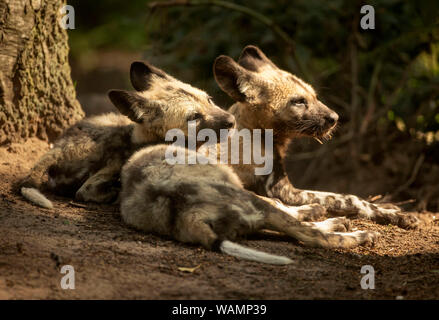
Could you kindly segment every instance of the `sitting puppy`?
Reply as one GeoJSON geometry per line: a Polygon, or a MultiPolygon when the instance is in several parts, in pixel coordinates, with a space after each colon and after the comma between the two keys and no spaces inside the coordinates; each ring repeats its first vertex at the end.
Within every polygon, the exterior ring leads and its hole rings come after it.
{"type": "MultiPolygon", "coordinates": [[[[227,110],[235,116],[238,130],[247,129],[272,129],[274,150],[273,161],[273,170],[270,175],[254,175],[254,168],[257,164],[241,164],[233,165],[234,171],[238,174],[246,189],[251,190],[261,195],[279,199],[282,203],[292,206],[311,204],[321,204],[330,214],[369,219],[381,224],[393,224],[405,228],[416,228],[419,223],[418,219],[413,215],[402,213],[400,208],[391,204],[381,205],[371,203],[354,195],[298,189],[294,187],[287,174],[285,167],[285,161],[289,144],[294,139],[305,136],[314,138],[320,142],[330,138],[338,120],[338,115],[320,101],[312,86],[290,73],[277,67],[259,48],[250,45],[244,48],[237,62],[227,56],[219,56],[215,61],[213,69],[216,81],[220,88],[236,102],[227,110]]],[[[301,217],[307,220],[313,220],[316,216],[315,212],[310,211],[310,215],[301,217]]]]}

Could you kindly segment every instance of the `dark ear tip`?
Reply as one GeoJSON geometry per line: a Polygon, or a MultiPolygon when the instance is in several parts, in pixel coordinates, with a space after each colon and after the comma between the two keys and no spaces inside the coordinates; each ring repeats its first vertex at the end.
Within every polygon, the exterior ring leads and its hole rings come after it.
{"type": "Polygon", "coordinates": [[[231,67],[236,65],[236,63],[231,57],[224,55],[220,55],[215,59],[213,67],[214,71],[220,71],[220,69],[224,69],[226,68],[230,69],[231,67]]]}
{"type": "Polygon", "coordinates": [[[135,61],[133,62],[132,62],[131,66],[142,66],[150,64],[146,61],[135,61]]]}
{"type": "Polygon", "coordinates": [[[221,55],[219,56],[215,59],[214,64],[226,62],[229,62],[230,60],[234,60],[230,57],[225,55],[221,55]]]}
{"type": "Polygon", "coordinates": [[[118,93],[121,90],[112,89],[107,91],[107,96],[111,99],[115,97],[118,93]]]}
{"type": "Polygon", "coordinates": [[[108,91],[107,94],[110,100],[113,104],[117,105],[120,100],[126,95],[126,91],[114,89],[112,89],[108,91]]]}
{"type": "Polygon", "coordinates": [[[149,85],[148,83],[150,74],[154,72],[157,73],[153,67],[148,63],[143,61],[135,61],[131,63],[130,71],[130,75],[131,83],[134,89],[138,91],[143,91],[148,89],[149,85]]]}
{"type": "Polygon", "coordinates": [[[125,91],[117,89],[111,89],[107,91],[107,95],[112,95],[117,94],[125,91]]]}
{"type": "Polygon", "coordinates": [[[243,51],[250,50],[260,50],[257,46],[253,45],[246,45],[248,46],[244,47],[243,51]]]}
{"type": "Polygon", "coordinates": [[[136,71],[140,71],[149,70],[150,68],[150,67],[149,63],[141,61],[133,61],[130,68],[130,72],[136,71]]]}
{"type": "Polygon", "coordinates": [[[249,55],[257,57],[260,57],[262,54],[262,52],[257,46],[253,45],[247,45],[242,51],[240,57],[241,58],[245,55],[249,55]]]}

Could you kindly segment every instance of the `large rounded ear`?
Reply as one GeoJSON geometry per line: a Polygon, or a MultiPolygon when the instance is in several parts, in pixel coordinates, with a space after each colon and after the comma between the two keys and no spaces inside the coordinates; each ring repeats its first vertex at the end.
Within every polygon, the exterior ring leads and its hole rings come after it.
{"type": "Polygon", "coordinates": [[[270,68],[277,69],[277,66],[269,59],[266,56],[258,47],[252,45],[248,45],[242,51],[238,61],[239,65],[240,65],[248,70],[255,72],[258,72],[265,68],[270,68]]]}
{"type": "Polygon", "coordinates": [[[131,64],[130,73],[130,77],[133,88],[138,91],[144,91],[148,90],[152,85],[153,79],[153,75],[159,78],[166,79],[168,78],[167,74],[163,71],[149,64],[150,63],[136,61],[131,64]]]}
{"type": "Polygon", "coordinates": [[[239,79],[243,76],[246,71],[241,67],[231,58],[227,56],[221,55],[215,59],[213,67],[214,76],[216,81],[220,88],[232,98],[236,101],[242,102],[246,100],[246,96],[245,95],[240,88],[239,83],[239,79]]]}
{"type": "Polygon", "coordinates": [[[121,90],[111,90],[108,92],[108,96],[111,101],[121,113],[121,114],[125,115],[133,121],[138,123],[142,123],[142,107],[145,103],[144,99],[140,97],[134,92],[129,92],[121,90]]]}
{"type": "Polygon", "coordinates": [[[220,56],[215,60],[213,68],[215,79],[221,89],[229,95],[233,100],[241,102],[247,102],[253,104],[261,104],[265,97],[264,93],[266,84],[263,78],[260,77],[256,74],[242,67],[231,58],[227,56],[220,56]]]}

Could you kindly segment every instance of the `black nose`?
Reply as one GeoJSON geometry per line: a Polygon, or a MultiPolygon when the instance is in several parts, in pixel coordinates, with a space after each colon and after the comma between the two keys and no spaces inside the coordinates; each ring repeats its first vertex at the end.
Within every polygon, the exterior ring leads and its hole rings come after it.
{"type": "Polygon", "coordinates": [[[332,125],[336,123],[338,121],[339,117],[336,113],[331,113],[330,115],[325,117],[325,119],[328,123],[332,125]]]}

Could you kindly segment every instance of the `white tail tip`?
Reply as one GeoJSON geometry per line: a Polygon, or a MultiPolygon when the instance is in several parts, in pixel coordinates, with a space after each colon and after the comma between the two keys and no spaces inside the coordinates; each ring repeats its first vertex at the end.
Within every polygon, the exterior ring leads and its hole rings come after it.
{"type": "Polygon", "coordinates": [[[225,239],[220,245],[220,249],[223,253],[246,260],[254,261],[268,264],[283,265],[290,264],[294,261],[286,257],[269,254],[264,252],[248,248],[232,242],[225,239]]]}
{"type": "Polygon", "coordinates": [[[21,189],[21,193],[25,198],[33,203],[38,205],[44,208],[48,208],[49,209],[53,208],[53,206],[52,202],[45,197],[40,191],[34,188],[30,188],[22,187],[21,189]]]}

